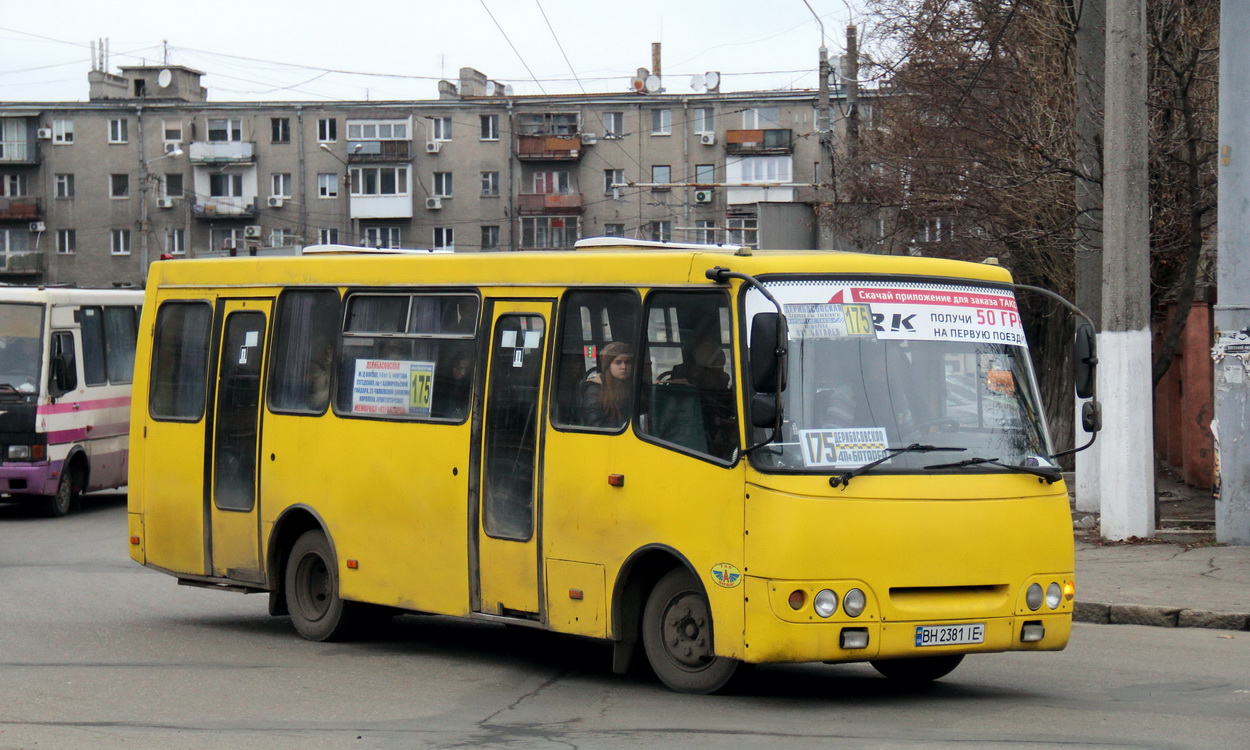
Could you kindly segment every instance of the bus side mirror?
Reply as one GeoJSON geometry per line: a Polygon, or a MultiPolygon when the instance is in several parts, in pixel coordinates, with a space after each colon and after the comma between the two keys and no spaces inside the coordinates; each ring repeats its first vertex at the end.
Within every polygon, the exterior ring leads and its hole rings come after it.
{"type": "MultiPolygon", "coordinates": [[[[773,394],[783,391],[786,386],[786,371],[785,365],[788,330],[785,317],[777,312],[762,312],[756,314],[753,318],[749,352],[752,388],[755,392],[773,394]]],[[[774,422],[769,421],[766,427],[774,422]]]]}
{"type": "Polygon", "coordinates": [[[750,405],[750,420],[753,427],[766,429],[777,427],[777,400],[774,394],[757,393],[752,398],[750,405]]]}
{"type": "Polygon", "coordinates": [[[1088,401],[1083,404],[1082,409],[1082,426],[1085,432],[1090,433],[1095,433],[1101,430],[1101,405],[1096,401],[1088,401]]]}
{"type": "Polygon", "coordinates": [[[1076,395],[1080,398],[1091,398],[1095,392],[1097,359],[1096,346],[1096,337],[1093,329],[1088,323],[1082,323],[1077,327],[1075,340],[1073,346],[1073,356],[1074,378],[1076,395]]]}

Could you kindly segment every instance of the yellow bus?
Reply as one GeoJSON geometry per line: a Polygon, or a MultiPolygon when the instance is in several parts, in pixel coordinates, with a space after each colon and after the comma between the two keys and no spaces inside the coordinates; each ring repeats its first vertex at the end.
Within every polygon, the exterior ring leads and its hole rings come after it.
{"type": "Polygon", "coordinates": [[[288,616],[305,639],[332,640],[360,636],[395,614],[410,612],[454,616],[610,640],[617,672],[644,658],[666,686],[704,694],[724,687],[741,663],[868,661],[889,678],[919,682],[943,677],[968,653],[1064,649],[1070,635],[1075,560],[1067,494],[1052,453],[1010,278],[1002,267],[936,259],[673,245],[604,238],[581,241],[575,251],[468,255],[309,248],[302,257],[163,261],[151,267],[137,353],[129,491],[130,557],[190,585],[269,594],[270,614],[288,616]]]}

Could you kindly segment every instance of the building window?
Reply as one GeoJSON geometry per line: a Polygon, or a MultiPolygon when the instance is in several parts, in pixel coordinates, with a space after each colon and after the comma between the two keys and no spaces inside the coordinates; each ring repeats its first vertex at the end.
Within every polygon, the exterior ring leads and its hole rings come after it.
{"type": "Polygon", "coordinates": [[[499,115],[495,114],[479,115],[480,125],[480,140],[487,141],[495,141],[499,140],[499,115]]]}
{"type": "Polygon", "coordinates": [[[743,110],[743,128],[748,130],[767,129],[775,129],[780,127],[780,120],[777,107],[760,107],[743,110]]]}
{"type": "Polygon", "coordinates": [[[56,234],[56,250],[58,254],[72,254],[76,252],[76,230],[72,229],[59,229],[56,234]]]}
{"type": "Polygon", "coordinates": [[[438,141],[452,141],[452,121],[451,117],[433,117],[432,120],[432,126],[433,140],[438,141]]]}
{"type": "Polygon", "coordinates": [[[730,244],[755,247],[758,243],[758,220],[754,217],[729,217],[726,223],[726,242],[730,244]]]}
{"type": "Polygon", "coordinates": [[[711,164],[697,164],[695,167],[695,182],[700,185],[712,185],[715,181],[715,165],[711,164]]]}
{"type": "Polygon", "coordinates": [[[272,178],[271,195],[275,197],[291,198],[291,173],[272,173],[272,178]]]}
{"type": "Polygon", "coordinates": [[[391,249],[397,249],[401,247],[400,228],[392,226],[390,227],[366,227],[365,232],[364,245],[368,247],[391,249]]]}
{"type": "Polygon", "coordinates": [[[602,118],[604,133],[604,138],[614,139],[623,137],[624,131],[623,112],[604,112],[602,118]]]}
{"type": "Polygon", "coordinates": [[[500,194],[500,173],[496,171],[484,171],[480,173],[481,175],[481,197],[498,197],[500,194]]]}
{"type": "Polygon", "coordinates": [[[339,232],[337,228],[318,229],[318,243],[323,245],[330,244],[339,244],[339,232]]]}
{"type": "Polygon", "coordinates": [[[371,168],[352,168],[351,173],[351,196],[398,196],[409,195],[408,174],[408,167],[373,167],[371,168]]]}
{"type": "Polygon", "coordinates": [[[338,175],[335,173],[320,173],[318,176],[318,198],[338,198],[338,175]]]}
{"type": "Polygon", "coordinates": [[[667,242],[672,240],[672,222],[667,220],[658,220],[651,222],[651,239],[655,241],[667,242]]]}
{"type": "Polygon", "coordinates": [[[454,250],[454,228],[450,227],[433,227],[433,249],[454,250]]]}
{"type": "Polygon", "coordinates": [[[715,239],[715,222],[711,220],[695,220],[695,242],[702,244],[716,244],[715,239]]]}
{"type": "Polygon", "coordinates": [[[537,194],[555,194],[566,195],[571,193],[570,173],[566,171],[543,171],[533,173],[533,192],[537,194]]]}
{"type": "Polygon", "coordinates": [[[318,119],[318,142],[333,142],[337,141],[337,120],[333,118],[318,119]]]}
{"type": "Polygon", "coordinates": [[[606,169],[604,172],[604,193],[616,197],[620,196],[620,188],[614,186],[624,184],[624,169],[606,169]]]}
{"type": "Polygon", "coordinates": [[[700,134],[713,133],[715,130],[712,108],[695,108],[693,116],[693,133],[700,134]]]}
{"type": "Polygon", "coordinates": [[[241,120],[235,119],[207,119],[207,129],[209,142],[221,143],[226,142],[238,142],[242,140],[241,131],[241,120]]]}
{"type": "Polygon", "coordinates": [[[129,198],[129,174],[112,174],[110,177],[110,197],[116,199],[129,198]]]}
{"type": "Polygon", "coordinates": [[[655,136],[660,135],[671,135],[672,113],[671,109],[651,109],[652,120],[651,135],[655,136]]]}
{"type": "Polygon", "coordinates": [[[210,174],[209,179],[210,196],[216,198],[234,198],[243,196],[243,179],[241,174],[226,174],[210,174]]]}
{"type": "Polygon", "coordinates": [[[210,245],[212,249],[226,251],[231,253],[243,247],[244,244],[240,236],[241,230],[237,228],[219,229],[210,229],[210,245]]]}
{"type": "Polygon", "coordinates": [[[651,171],[651,182],[654,183],[653,190],[670,190],[669,184],[671,181],[671,167],[668,165],[653,165],[651,171]]]}
{"type": "Polygon", "coordinates": [[[73,174],[55,174],[55,189],[57,198],[73,198],[75,194],[75,180],[73,174]]]}
{"type": "Polygon", "coordinates": [[[500,238],[500,227],[495,225],[486,225],[481,227],[481,250],[495,250],[499,248],[500,238]]]}
{"type": "Polygon", "coordinates": [[[165,252],[174,255],[184,255],[186,251],[185,236],[185,229],[177,228],[168,230],[165,240],[165,252]]]}
{"type": "Polygon", "coordinates": [[[604,226],[604,236],[611,237],[625,237],[625,225],[621,223],[606,223],[604,226]]]}
{"type": "Polygon", "coordinates": [[[522,113],[517,116],[517,133],[524,135],[577,135],[580,131],[579,123],[580,119],[576,112],[570,113],[522,113]]]}
{"type": "Polygon", "coordinates": [[[73,121],[65,119],[53,120],[53,144],[72,144],[74,139],[73,121]]]}
{"type": "Polygon", "coordinates": [[[578,217],[523,217],[521,221],[521,247],[533,249],[570,249],[578,238],[578,217]]]}
{"type": "Polygon", "coordinates": [[[111,255],[129,255],[131,251],[131,233],[129,229],[115,229],[111,231],[111,255]]]}
{"type": "Polygon", "coordinates": [[[289,143],[291,139],[290,118],[271,118],[271,139],[273,143],[289,143]]]}
{"type": "Polygon", "coordinates": [[[163,180],[164,192],[164,196],[172,198],[178,197],[182,197],[184,193],[184,178],[182,174],[178,173],[166,173],[163,180]]]}
{"type": "Polygon", "coordinates": [[[433,172],[433,195],[438,197],[449,198],[453,196],[453,184],[451,172],[433,172]]]}
{"type": "Polygon", "coordinates": [[[173,150],[168,148],[168,144],[180,144],[183,139],[183,126],[181,121],[177,120],[170,121],[166,119],[163,123],[163,140],[167,145],[166,152],[173,150]]]}
{"type": "Polygon", "coordinates": [[[6,175],[0,175],[0,196],[7,197],[22,197],[28,195],[28,179],[26,174],[10,174],[6,175]]]}
{"type": "Polygon", "coordinates": [[[271,231],[269,247],[287,247],[293,245],[294,235],[291,229],[283,228],[276,228],[271,231]]]}
{"type": "Polygon", "coordinates": [[[355,121],[351,120],[347,121],[348,141],[375,140],[409,140],[409,120],[385,120],[367,121],[361,120],[355,121]]]}
{"type": "Polygon", "coordinates": [[[128,143],[128,119],[109,119],[108,142],[112,144],[121,144],[128,143]]]}

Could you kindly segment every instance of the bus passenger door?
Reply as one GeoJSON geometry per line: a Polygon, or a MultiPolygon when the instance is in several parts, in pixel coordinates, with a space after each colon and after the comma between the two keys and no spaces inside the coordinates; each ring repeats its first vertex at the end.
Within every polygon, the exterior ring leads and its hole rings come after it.
{"type": "Polygon", "coordinates": [[[542,441],[545,408],[542,402],[549,324],[554,302],[546,301],[494,302],[488,318],[492,323],[484,406],[476,527],[477,548],[472,609],[490,615],[536,617],[540,609],[539,557],[541,553],[540,509],[542,498],[542,441]]]}
{"type": "Polygon", "coordinates": [[[264,351],[271,302],[267,300],[227,300],[219,303],[218,313],[223,316],[213,403],[210,500],[209,511],[211,518],[210,553],[212,575],[258,583],[264,582],[259,560],[258,461],[258,436],[260,431],[264,351]]]}

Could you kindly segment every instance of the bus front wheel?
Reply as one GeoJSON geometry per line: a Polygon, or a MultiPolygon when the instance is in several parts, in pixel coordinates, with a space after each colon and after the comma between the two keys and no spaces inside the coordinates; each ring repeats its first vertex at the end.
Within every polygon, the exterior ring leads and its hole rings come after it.
{"type": "Polygon", "coordinates": [[[77,471],[66,468],[62,472],[55,494],[44,498],[42,502],[42,511],[45,516],[54,518],[63,517],[69,514],[75,503],[81,487],[77,471]]]}
{"type": "Polygon", "coordinates": [[[354,603],[342,600],[338,593],[338,574],[332,549],[325,534],[318,530],[311,530],[302,534],[292,547],[286,568],[284,585],[287,607],[293,624],[301,636],[311,641],[329,641],[344,640],[356,634],[359,618],[354,603]]]}
{"type": "Polygon", "coordinates": [[[649,595],[644,609],[642,623],[642,638],[649,663],[661,681],[670,688],[681,693],[708,694],[721,689],[731,680],[739,665],[739,660],[715,655],[711,612],[706,596],[696,580],[685,569],[674,569],[661,578],[649,595]]]}
{"type": "Polygon", "coordinates": [[[954,655],[886,660],[877,660],[869,662],[877,671],[890,680],[902,684],[916,685],[931,682],[945,676],[954,670],[962,662],[964,655],[954,655]]]}

